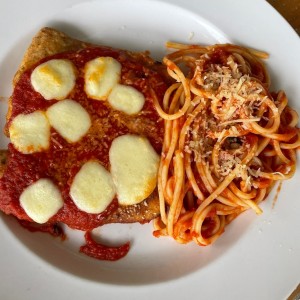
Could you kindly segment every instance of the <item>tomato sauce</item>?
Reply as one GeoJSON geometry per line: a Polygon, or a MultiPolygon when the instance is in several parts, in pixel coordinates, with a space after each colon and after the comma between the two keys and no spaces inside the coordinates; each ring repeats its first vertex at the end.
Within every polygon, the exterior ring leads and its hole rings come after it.
{"type": "Polygon", "coordinates": [[[86,245],[80,247],[80,252],[81,252],[93,258],[104,260],[114,261],[119,259],[125,256],[128,252],[130,247],[130,243],[128,242],[118,247],[109,247],[95,242],[91,235],[90,231],[85,232],[86,245]]]}
{"type": "MultiPolygon", "coordinates": [[[[103,213],[97,214],[90,214],[79,210],[70,197],[69,190],[74,177],[84,163],[92,159],[98,160],[106,169],[110,169],[108,153],[112,142],[116,137],[129,133],[146,136],[156,151],[160,154],[163,138],[163,122],[156,112],[150,92],[150,86],[156,92],[158,99],[162,99],[167,86],[162,75],[157,69],[156,63],[151,61],[145,56],[104,47],[93,47],[74,52],[58,54],[41,61],[38,64],[54,58],[70,59],[77,69],[76,86],[67,98],[79,102],[89,114],[92,120],[92,126],[86,135],[79,141],[75,143],[69,143],[60,136],[55,130],[51,128],[51,135],[50,148],[43,152],[26,155],[17,151],[11,143],[9,149],[8,163],[3,176],[0,180],[0,209],[7,214],[11,214],[28,224],[32,221],[19,204],[19,198],[23,190],[28,186],[41,178],[50,178],[60,189],[64,202],[63,207],[46,224],[66,223],[71,228],[88,231],[101,225],[107,216],[113,213],[119,207],[116,197],[103,213]],[[119,111],[112,109],[106,101],[99,101],[88,98],[84,90],[84,66],[88,61],[100,56],[110,56],[119,61],[122,66],[120,83],[132,86],[144,94],[146,100],[142,111],[136,115],[130,117],[119,111]]],[[[38,93],[34,91],[29,78],[34,67],[23,73],[15,87],[12,97],[12,109],[10,118],[5,127],[9,128],[10,122],[18,115],[31,113],[37,110],[45,110],[58,101],[55,100],[46,100],[38,93]]],[[[87,233],[87,248],[83,248],[82,252],[88,253],[92,246],[91,238],[87,233]]]]}

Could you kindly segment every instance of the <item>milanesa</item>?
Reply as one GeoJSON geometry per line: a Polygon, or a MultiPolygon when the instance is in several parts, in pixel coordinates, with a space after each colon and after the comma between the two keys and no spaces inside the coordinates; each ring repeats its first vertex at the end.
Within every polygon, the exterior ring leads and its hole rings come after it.
{"type": "Polygon", "coordinates": [[[72,228],[87,231],[107,223],[148,222],[160,214],[156,184],[156,175],[163,138],[163,123],[156,112],[150,90],[154,90],[161,101],[168,85],[164,70],[161,65],[150,58],[147,53],[136,53],[89,44],[69,37],[63,33],[51,28],[43,28],[33,39],[13,80],[14,90],[10,98],[5,133],[11,140],[7,151],[1,151],[0,186],[0,208],[4,213],[13,215],[27,225],[37,225],[43,228],[62,222],[72,228]]]}

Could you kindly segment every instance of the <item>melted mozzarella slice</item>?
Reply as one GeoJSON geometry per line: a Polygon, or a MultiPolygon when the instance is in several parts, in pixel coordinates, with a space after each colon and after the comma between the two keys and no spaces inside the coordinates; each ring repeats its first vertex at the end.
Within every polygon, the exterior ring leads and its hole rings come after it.
{"type": "Polygon", "coordinates": [[[91,120],[89,115],[87,111],[78,103],[72,100],[67,99],[58,102],[49,107],[46,113],[49,120],[51,126],[63,137],[69,142],[76,142],[80,140],[88,131],[91,125],[91,120]]]}
{"type": "Polygon", "coordinates": [[[39,92],[46,100],[54,99],[61,100],[67,97],[74,87],[76,78],[75,73],[75,68],[71,61],[64,59],[52,59],[36,67],[33,71],[31,75],[31,83],[35,91],[39,92]]]}
{"type": "Polygon", "coordinates": [[[109,156],[111,167],[111,171],[115,185],[117,190],[118,200],[121,205],[133,205],[139,203],[148,197],[152,193],[155,188],[159,163],[159,156],[146,138],[134,135],[128,135],[127,134],[114,139],[109,152],[109,156]]]}
{"type": "Polygon", "coordinates": [[[85,91],[89,97],[98,100],[106,100],[113,87],[118,83],[120,79],[121,69],[121,65],[118,61],[111,57],[98,57],[88,62],[85,66],[85,72],[84,76],[85,80],[85,91]]]}
{"type": "Polygon", "coordinates": [[[129,115],[132,115],[137,113],[140,112],[144,105],[145,101],[144,95],[136,89],[130,86],[123,85],[119,84],[115,85],[108,97],[108,100],[111,106],[115,109],[123,112],[129,115]]]}
{"type": "Polygon", "coordinates": [[[63,205],[63,200],[60,192],[56,185],[49,179],[40,179],[26,188],[22,193],[20,197],[20,203],[21,207],[25,210],[26,214],[34,221],[41,224],[46,222],[53,216],[54,216],[63,205]]]}
{"type": "Polygon", "coordinates": [[[29,114],[21,114],[15,117],[11,123],[9,129],[10,138],[12,143],[18,151],[27,154],[36,152],[40,152],[44,150],[48,149],[50,141],[50,125],[46,116],[44,112],[40,111],[36,111],[29,114]]]}
{"type": "Polygon", "coordinates": [[[113,181],[109,172],[99,163],[95,161],[89,161],[82,166],[80,170],[76,175],[71,186],[70,195],[76,206],[81,210],[88,213],[100,213],[104,211],[114,198],[115,194],[115,189],[113,181]]]}

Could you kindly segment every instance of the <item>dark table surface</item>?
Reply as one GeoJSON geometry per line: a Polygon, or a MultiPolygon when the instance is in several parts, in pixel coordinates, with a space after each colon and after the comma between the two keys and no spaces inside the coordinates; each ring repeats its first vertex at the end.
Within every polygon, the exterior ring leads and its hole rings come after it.
{"type": "Polygon", "coordinates": [[[298,34],[299,36],[300,34],[300,0],[266,0],[290,23],[290,24],[295,30],[298,34]]]}

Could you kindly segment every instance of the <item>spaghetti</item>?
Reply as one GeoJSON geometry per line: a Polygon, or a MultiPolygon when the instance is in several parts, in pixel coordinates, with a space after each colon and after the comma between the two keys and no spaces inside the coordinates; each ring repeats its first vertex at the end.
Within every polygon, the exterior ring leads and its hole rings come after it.
{"type": "Polygon", "coordinates": [[[298,122],[298,114],[288,106],[288,100],[284,92],[273,93],[269,92],[270,78],[261,60],[269,57],[266,53],[230,44],[216,45],[207,47],[168,43],[167,46],[178,50],[166,56],[163,61],[167,68],[168,73],[176,82],[167,89],[161,106],[153,91],[153,96],[157,112],[164,119],[165,135],[158,176],[158,187],[160,203],[160,217],[154,221],[154,236],[170,236],[180,243],[187,243],[193,241],[200,245],[208,245],[214,242],[224,231],[225,226],[241,213],[251,207],[258,215],[262,213],[259,203],[266,198],[275,182],[291,178],[295,172],[296,164],[296,150],[300,145],[300,131],[296,126],[298,122]]]}

